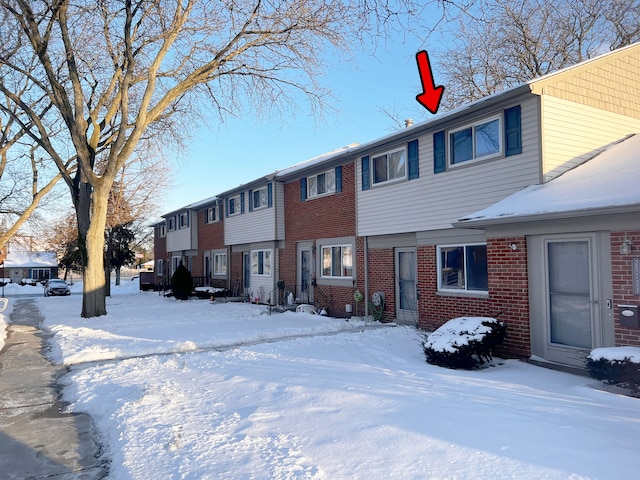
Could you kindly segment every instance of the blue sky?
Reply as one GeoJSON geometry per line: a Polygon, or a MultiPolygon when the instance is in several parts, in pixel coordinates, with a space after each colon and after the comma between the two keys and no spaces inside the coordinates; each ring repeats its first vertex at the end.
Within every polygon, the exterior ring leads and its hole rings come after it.
{"type": "MultiPolygon", "coordinates": [[[[329,111],[319,120],[312,113],[308,104],[301,103],[294,117],[276,118],[272,121],[252,118],[249,114],[241,118],[229,118],[221,125],[216,117],[209,128],[203,127],[195,133],[189,149],[174,164],[171,184],[175,186],[164,198],[159,213],[165,213],[215,195],[264,175],[287,167],[354,142],[364,143],[388,134],[400,128],[381,108],[397,113],[400,121],[408,117],[417,121],[424,120],[430,115],[414,98],[422,89],[414,55],[421,49],[431,50],[416,37],[406,37],[378,48],[374,56],[369,52],[357,57],[357,65],[344,63],[337,66],[320,81],[331,90],[334,97],[330,104],[336,111],[329,111]]],[[[434,70],[434,81],[438,84],[438,72],[434,70]]]]}

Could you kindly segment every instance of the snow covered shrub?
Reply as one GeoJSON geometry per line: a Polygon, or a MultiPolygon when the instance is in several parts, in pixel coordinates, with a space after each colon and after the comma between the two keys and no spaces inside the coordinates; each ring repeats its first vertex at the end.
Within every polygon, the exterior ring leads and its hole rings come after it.
{"type": "Polygon", "coordinates": [[[469,369],[476,368],[483,364],[492,360],[493,349],[506,338],[506,327],[504,323],[494,318],[486,317],[460,317],[448,321],[427,337],[422,345],[427,362],[433,364],[449,368],[469,369]]]}
{"type": "Polygon", "coordinates": [[[586,361],[587,368],[591,377],[596,379],[601,380],[610,385],[616,385],[629,389],[634,396],[640,396],[640,347],[612,347],[608,348],[599,348],[592,350],[586,361]]]}

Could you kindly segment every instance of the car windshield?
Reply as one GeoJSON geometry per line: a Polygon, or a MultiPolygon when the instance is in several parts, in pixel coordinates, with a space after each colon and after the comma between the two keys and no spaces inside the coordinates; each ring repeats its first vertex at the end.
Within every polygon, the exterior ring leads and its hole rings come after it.
{"type": "Polygon", "coordinates": [[[66,286],[66,283],[62,280],[52,280],[49,282],[49,286],[61,287],[66,286]]]}

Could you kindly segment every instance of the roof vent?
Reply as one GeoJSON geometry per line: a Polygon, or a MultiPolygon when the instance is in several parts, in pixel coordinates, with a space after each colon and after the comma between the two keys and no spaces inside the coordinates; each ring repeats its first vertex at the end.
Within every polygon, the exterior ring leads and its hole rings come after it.
{"type": "Polygon", "coordinates": [[[405,128],[409,128],[409,127],[413,126],[414,120],[412,118],[408,118],[404,120],[405,126],[405,128]]]}

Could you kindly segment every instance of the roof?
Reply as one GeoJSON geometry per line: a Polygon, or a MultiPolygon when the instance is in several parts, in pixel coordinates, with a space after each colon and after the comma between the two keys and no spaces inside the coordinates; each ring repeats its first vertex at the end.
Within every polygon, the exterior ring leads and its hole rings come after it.
{"type": "Polygon", "coordinates": [[[5,260],[4,264],[6,268],[43,268],[58,267],[58,262],[55,252],[10,252],[5,260]]]}
{"type": "Polygon", "coordinates": [[[640,135],[636,134],[608,146],[605,150],[549,182],[527,187],[482,210],[470,214],[458,220],[457,226],[478,226],[581,216],[640,210],[640,190],[637,183],[640,178],[640,135]]]}
{"type": "Polygon", "coordinates": [[[276,172],[274,177],[278,180],[282,180],[286,178],[294,176],[299,173],[313,168],[319,165],[325,164],[334,159],[337,159],[347,155],[358,148],[360,144],[356,142],[348,145],[325,153],[276,172]]]}

